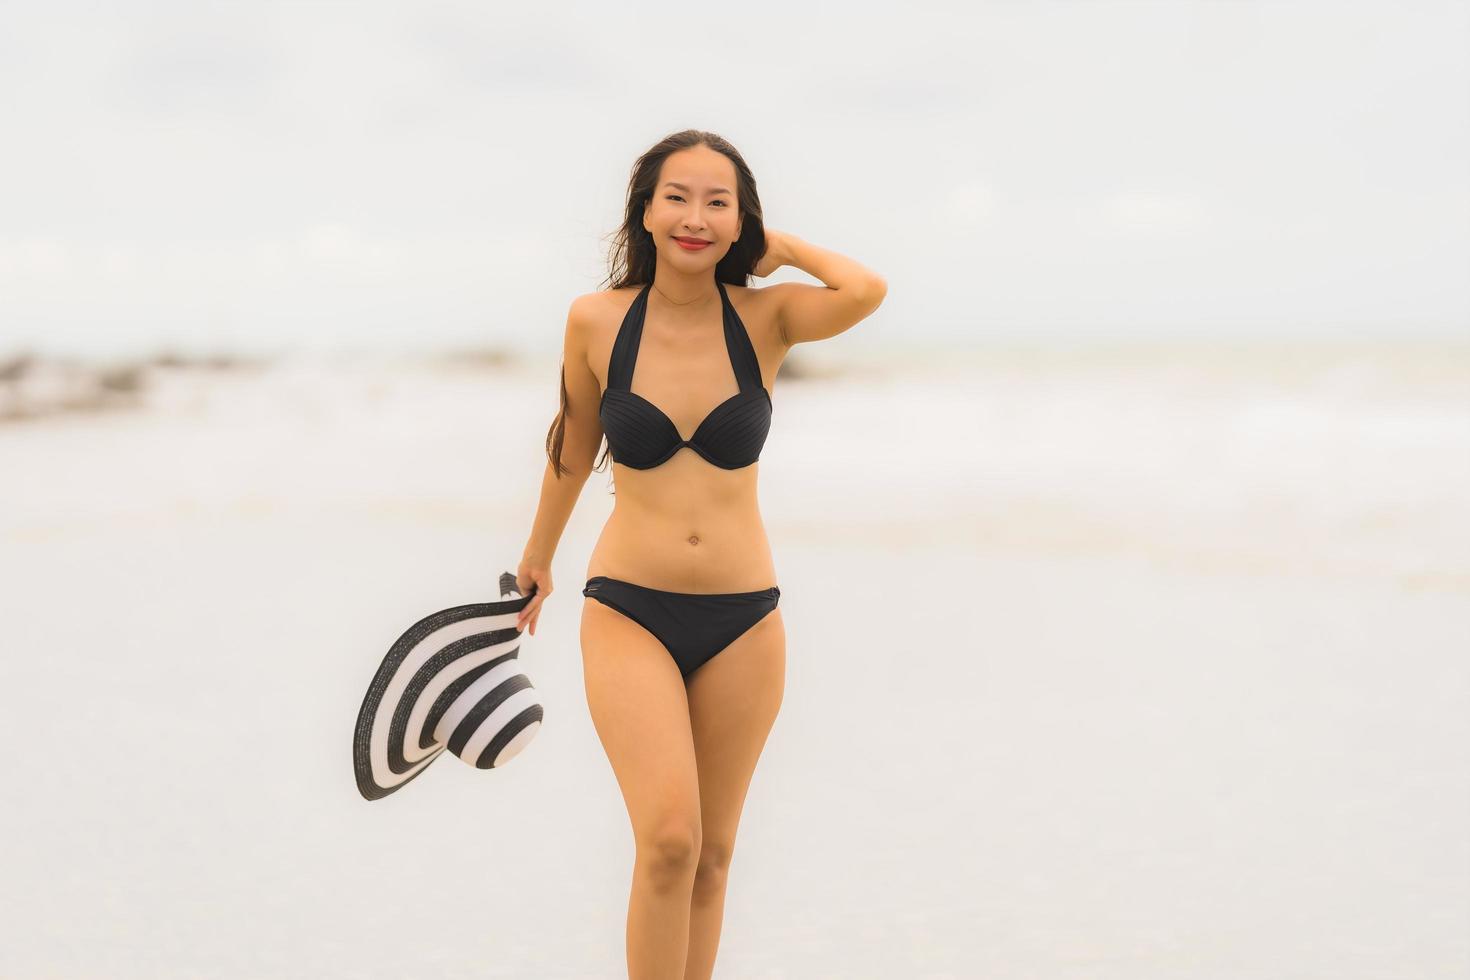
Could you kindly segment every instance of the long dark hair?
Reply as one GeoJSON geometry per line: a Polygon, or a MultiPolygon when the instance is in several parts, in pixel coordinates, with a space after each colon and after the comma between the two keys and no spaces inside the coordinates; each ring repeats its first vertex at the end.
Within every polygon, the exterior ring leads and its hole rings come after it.
{"type": "MultiPolygon", "coordinates": [[[[613,235],[609,251],[609,274],[604,283],[607,290],[646,284],[652,281],[656,267],[656,248],[651,234],[643,227],[642,220],[646,205],[652,198],[663,162],[673,152],[702,145],[721,153],[731,160],[735,169],[737,206],[742,214],[740,235],[714,269],[717,281],[744,287],[766,248],[763,215],[754,176],[739,152],[727,141],[713,132],[690,129],[670,134],[643,153],[634,164],[628,186],[623,224],[613,235]]],[[[557,479],[569,470],[561,461],[568,401],[564,362],[561,366],[560,407],[546,438],[546,450],[557,479]]],[[[604,452],[593,468],[601,471],[609,450],[604,442],[604,452]]]]}

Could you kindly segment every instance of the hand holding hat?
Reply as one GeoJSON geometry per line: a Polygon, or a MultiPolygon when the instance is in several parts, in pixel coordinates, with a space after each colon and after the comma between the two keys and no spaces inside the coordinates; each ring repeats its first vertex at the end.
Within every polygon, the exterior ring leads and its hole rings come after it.
{"type": "Polygon", "coordinates": [[[517,628],[526,629],[534,636],[542,605],[553,591],[553,587],[550,568],[530,558],[522,558],[516,579],[517,588],[521,593],[530,597],[528,605],[520,612],[517,624],[517,628]]]}
{"type": "Polygon", "coordinates": [[[354,733],[353,756],[358,789],[365,799],[375,800],[391,794],[422,773],[446,748],[477,769],[493,768],[513,758],[532,740],[543,722],[543,708],[518,659],[522,633],[517,621],[537,591],[534,584],[523,594],[513,573],[500,574],[498,600],[453,606],[419,619],[393,643],[373,678],[360,709],[354,733]]]}

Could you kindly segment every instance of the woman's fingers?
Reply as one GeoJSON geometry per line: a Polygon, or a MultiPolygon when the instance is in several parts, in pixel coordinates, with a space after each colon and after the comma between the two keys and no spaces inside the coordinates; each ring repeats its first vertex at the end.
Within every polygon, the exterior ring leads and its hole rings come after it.
{"type": "Polygon", "coordinates": [[[515,628],[519,631],[528,627],[534,636],[542,604],[552,591],[552,584],[549,569],[537,565],[529,561],[524,561],[517,575],[517,587],[523,595],[531,596],[526,605],[518,614],[515,628]],[[526,581],[526,585],[521,585],[522,576],[526,581]]]}
{"type": "Polygon", "coordinates": [[[538,590],[537,594],[521,611],[518,615],[517,624],[517,629],[523,629],[528,625],[533,636],[535,632],[535,626],[539,616],[542,603],[549,594],[538,590]]]}

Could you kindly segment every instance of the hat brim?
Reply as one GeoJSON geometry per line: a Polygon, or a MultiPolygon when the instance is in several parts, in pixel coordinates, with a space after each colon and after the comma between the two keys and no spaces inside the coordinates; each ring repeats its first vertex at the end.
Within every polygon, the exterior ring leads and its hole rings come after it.
{"type": "Polygon", "coordinates": [[[354,732],[353,759],[358,790],[367,801],[384,798],[419,776],[447,747],[483,769],[493,766],[495,759],[527,742],[541,722],[541,707],[517,660],[522,632],[516,628],[516,618],[536,592],[492,602],[459,605],[436,611],[414,623],[393,643],[371,681],[361,705],[354,732]],[[440,740],[434,733],[447,729],[450,734],[440,740]],[[450,710],[458,710],[461,716],[445,718],[450,710]]]}

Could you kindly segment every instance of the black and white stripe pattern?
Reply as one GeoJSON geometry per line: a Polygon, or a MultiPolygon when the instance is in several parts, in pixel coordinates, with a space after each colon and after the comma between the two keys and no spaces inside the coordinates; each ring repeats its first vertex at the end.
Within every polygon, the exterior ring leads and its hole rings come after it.
{"type": "Polygon", "coordinates": [[[396,791],[423,772],[446,748],[470,764],[485,770],[506,763],[529,743],[541,726],[544,710],[518,659],[521,637],[515,619],[534,594],[521,596],[513,572],[500,575],[501,601],[454,606],[434,613],[415,623],[392,645],[369,687],[358,716],[353,744],[354,764],[359,792],[368,800],[379,799],[396,791]]]}

